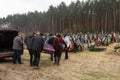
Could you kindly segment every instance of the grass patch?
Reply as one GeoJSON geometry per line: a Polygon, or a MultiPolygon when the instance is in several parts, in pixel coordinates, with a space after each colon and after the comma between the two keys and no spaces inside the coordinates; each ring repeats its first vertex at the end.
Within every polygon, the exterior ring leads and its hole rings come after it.
{"type": "Polygon", "coordinates": [[[100,71],[90,71],[84,74],[92,77],[92,78],[97,79],[107,78],[107,75],[104,73],[100,71]]]}
{"type": "Polygon", "coordinates": [[[8,61],[4,60],[2,61],[1,59],[1,62],[4,62],[4,64],[0,64],[0,79],[3,80],[16,80],[19,76],[19,80],[55,80],[120,80],[120,56],[109,55],[105,53],[110,53],[108,52],[113,51],[113,48],[115,44],[112,44],[106,47],[108,49],[104,52],[92,52],[88,50],[81,51],[78,53],[69,53],[69,58],[68,60],[64,60],[65,55],[64,51],[63,53],[60,62],[60,66],[53,65],[53,62],[49,60],[50,56],[49,54],[41,53],[40,65],[40,69],[39,70],[35,70],[33,67],[29,67],[29,54],[27,50],[24,50],[24,54],[22,56],[22,60],[24,64],[20,65],[19,64],[15,65],[11,64],[9,60],[8,61]],[[21,74],[15,74],[15,72],[19,73],[21,74]],[[7,71],[7,75],[6,75],[6,71],[7,71]],[[5,74],[6,76],[5,78],[4,76],[5,74]]]}

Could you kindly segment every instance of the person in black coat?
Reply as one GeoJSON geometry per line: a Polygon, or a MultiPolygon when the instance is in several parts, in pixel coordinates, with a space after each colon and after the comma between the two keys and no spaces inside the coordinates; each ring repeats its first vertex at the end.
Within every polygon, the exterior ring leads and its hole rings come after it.
{"type": "Polygon", "coordinates": [[[37,32],[37,36],[34,37],[34,40],[32,48],[34,53],[35,58],[34,59],[34,66],[39,67],[39,63],[41,55],[41,53],[43,49],[44,43],[44,41],[41,34],[39,37],[39,32],[37,32]]]}
{"type": "Polygon", "coordinates": [[[34,33],[33,31],[33,36],[29,36],[26,42],[27,48],[29,52],[30,58],[30,66],[33,66],[34,62],[33,64],[33,56],[34,54],[33,49],[33,45],[34,39],[36,35],[35,31],[34,33]]]}
{"type": "MultiPolygon", "coordinates": [[[[54,39],[55,39],[52,34],[49,34],[49,38],[47,42],[49,44],[53,46],[54,39]]],[[[53,60],[53,54],[55,53],[51,54],[50,53],[50,58],[52,62],[53,60]]]]}

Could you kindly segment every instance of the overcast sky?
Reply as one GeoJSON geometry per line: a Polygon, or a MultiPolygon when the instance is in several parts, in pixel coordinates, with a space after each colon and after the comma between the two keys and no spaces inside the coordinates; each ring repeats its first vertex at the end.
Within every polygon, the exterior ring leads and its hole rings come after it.
{"type": "MultiPolygon", "coordinates": [[[[72,1],[76,2],[78,0],[0,0],[0,18],[5,17],[10,14],[17,14],[17,13],[21,14],[22,13],[26,13],[30,11],[36,11],[34,10],[41,11],[47,11],[50,5],[56,6],[60,4],[62,1],[66,3],[66,5],[69,5],[71,2],[72,1]]],[[[81,1],[83,0],[79,0],[81,1]]]]}

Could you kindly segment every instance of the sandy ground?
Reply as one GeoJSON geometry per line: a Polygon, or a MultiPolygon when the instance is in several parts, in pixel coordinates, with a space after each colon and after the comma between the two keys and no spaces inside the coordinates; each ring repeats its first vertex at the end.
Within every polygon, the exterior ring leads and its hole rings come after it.
{"type": "Polygon", "coordinates": [[[17,64],[13,65],[12,63],[12,59],[8,59],[2,60],[0,62],[0,80],[120,80],[120,52],[115,53],[113,47],[117,44],[112,44],[108,46],[106,51],[100,52],[91,52],[87,50],[82,51],[84,52],[74,53],[69,53],[69,58],[68,60],[64,60],[64,54],[63,52],[62,58],[60,64],[60,66],[53,65],[53,62],[49,60],[49,55],[47,54],[42,53],[41,58],[40,65],[40,69],[34,69],[34,68],[29,66],[29,55],[27,50],[24,51],[24,55],[22,55],[22,60],[24,64],[17,64]]]}

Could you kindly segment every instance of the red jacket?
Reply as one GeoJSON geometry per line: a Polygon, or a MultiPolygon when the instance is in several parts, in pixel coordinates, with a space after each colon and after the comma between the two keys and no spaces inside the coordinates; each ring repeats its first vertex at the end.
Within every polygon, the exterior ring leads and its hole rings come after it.
{"type": "Polygon", "coordinates": [[[53,45],[54,49],[57,50],[63,50],[59,47],[59,43],[61,43],[65,45],[66,48],[67,46],[64,40],[60,37],[56,37],[54,40],[53,45]]]}
{"type": "Polygon", "coordinates": [[[112,36],[112,41],[114,41],[115,37],[113,33],[112,36]]]}

